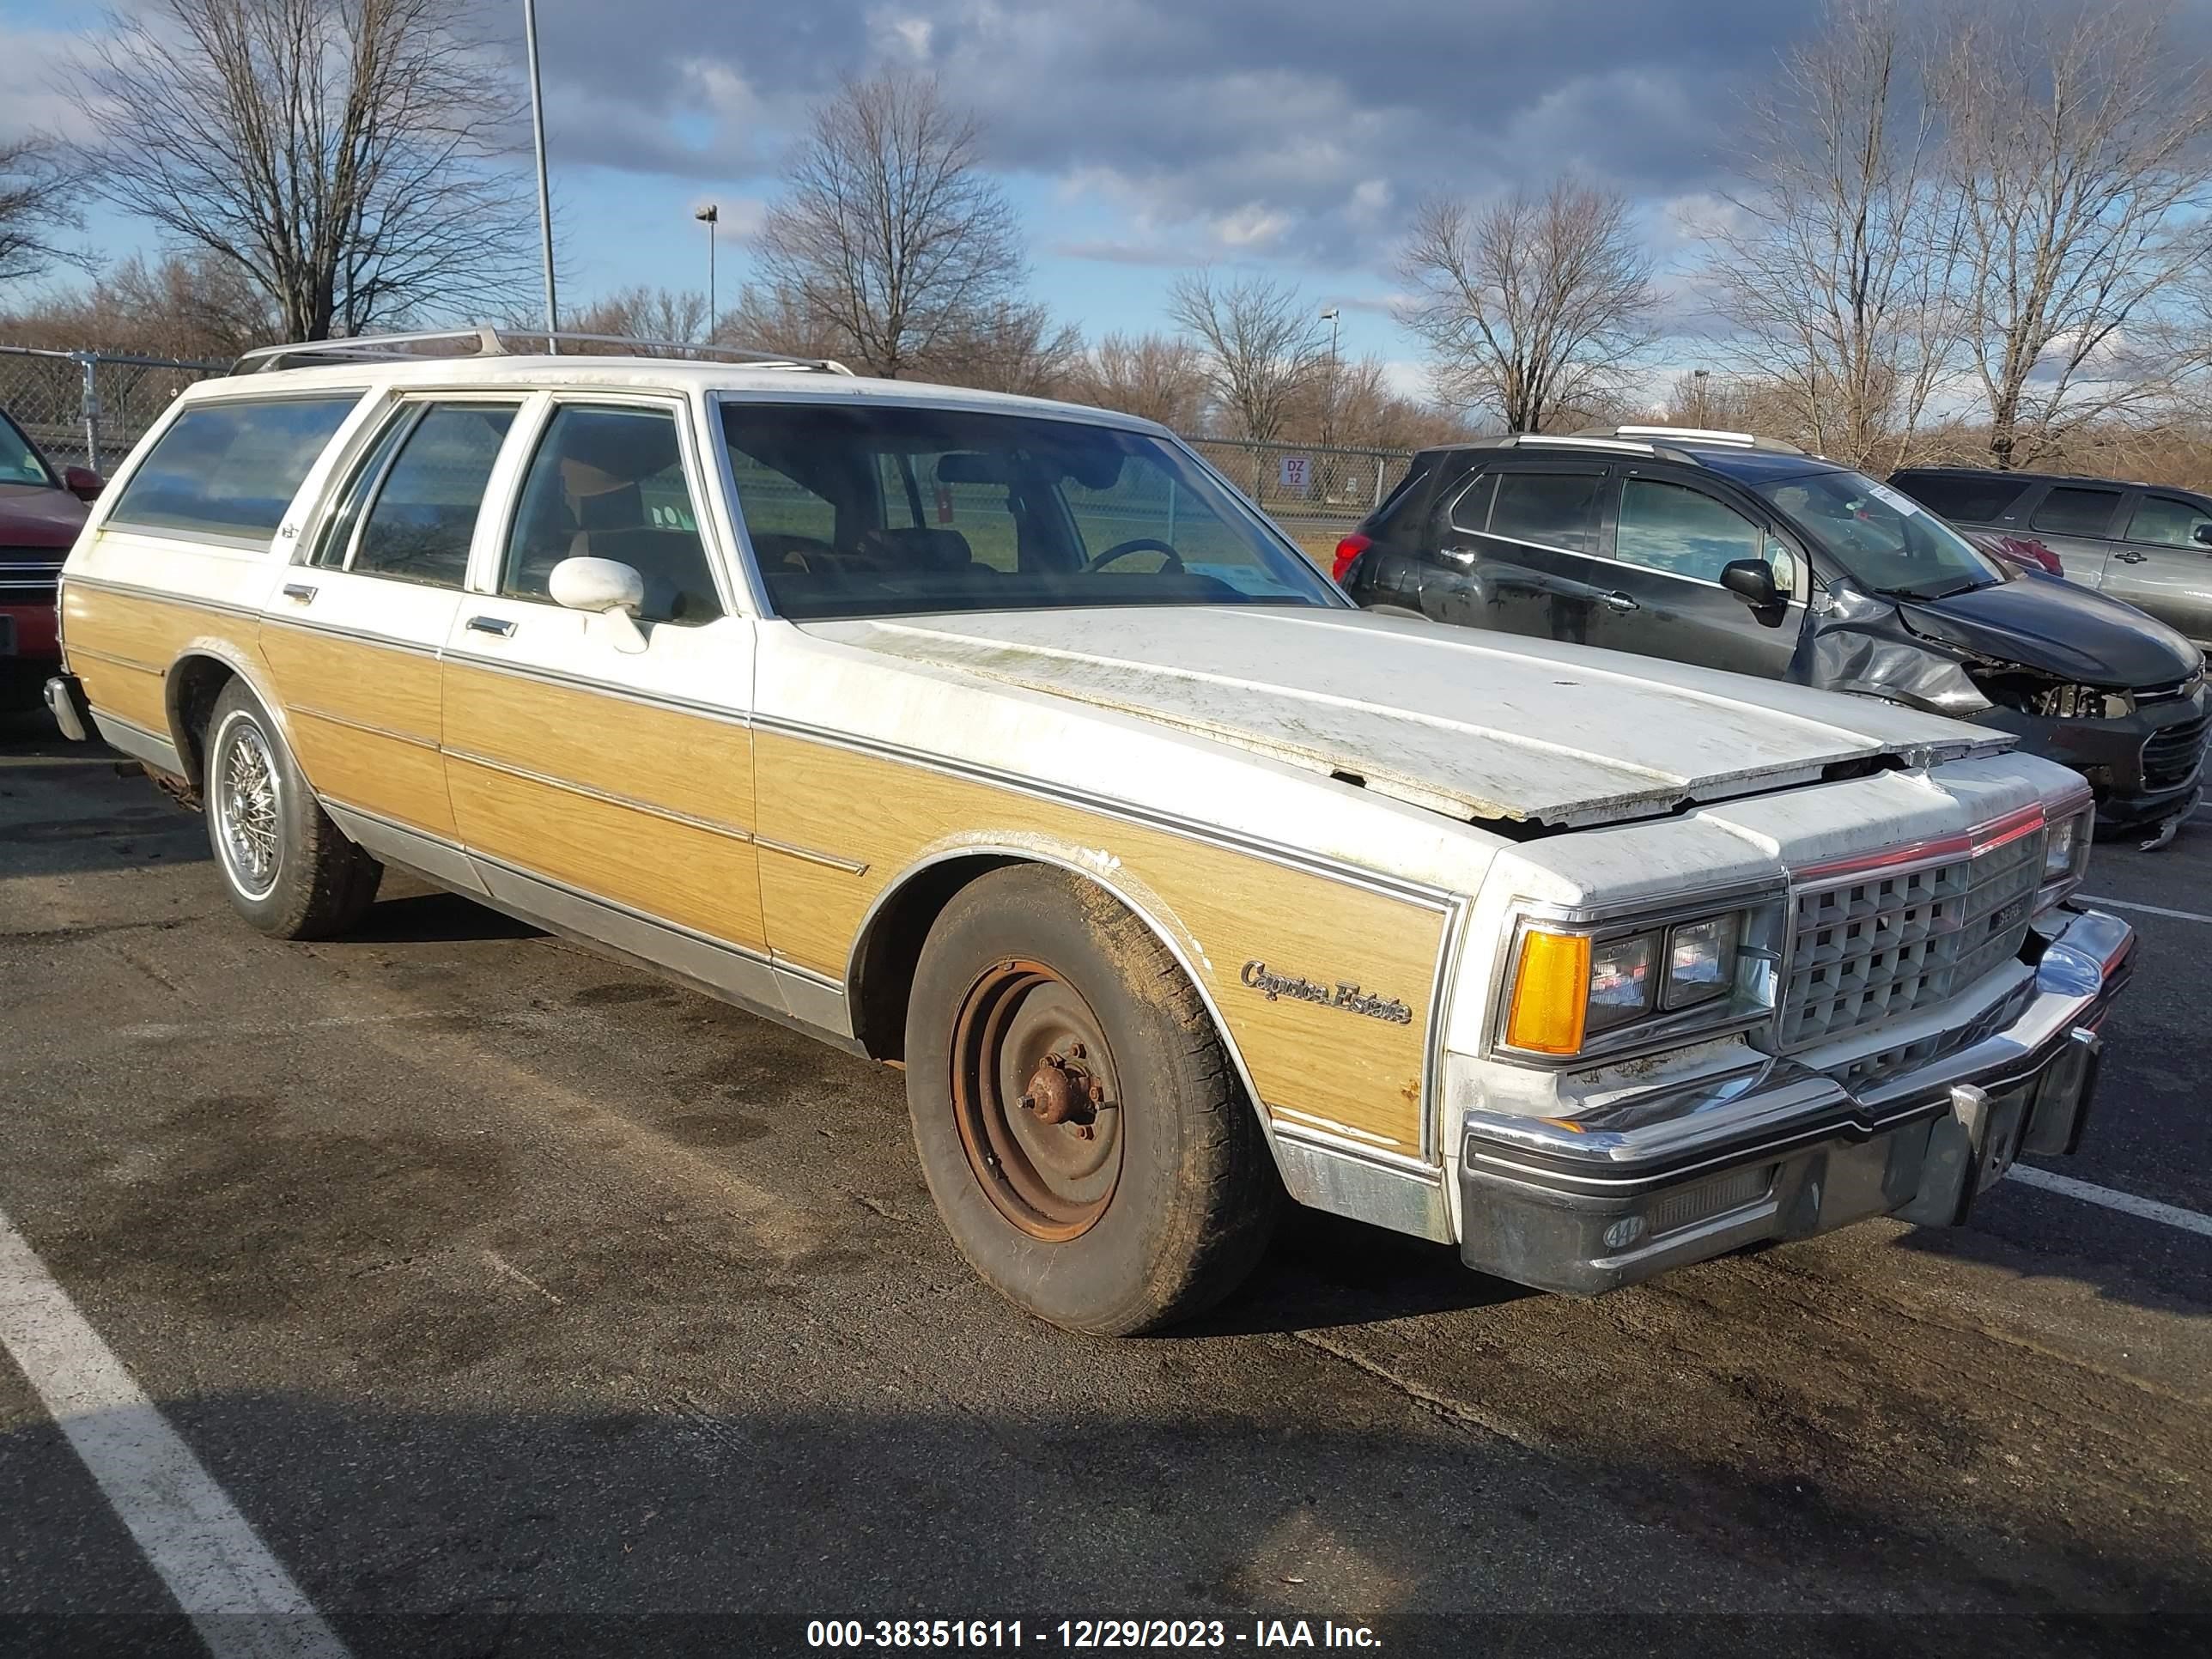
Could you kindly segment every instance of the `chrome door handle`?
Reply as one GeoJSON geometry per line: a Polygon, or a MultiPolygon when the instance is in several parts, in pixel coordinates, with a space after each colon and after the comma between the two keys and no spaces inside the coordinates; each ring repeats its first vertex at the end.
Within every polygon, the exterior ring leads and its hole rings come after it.
{"type": "Polygon", "coordinates": [[[314,585],[304,583],[295,582],[284,584],[281,591],[285,597],[301,603],[312,602],[318,591],[314,585]]]}
{"type": "Polygon", "coordinates": [[[476,616],[469,619],[466,624],[468,629],[505,638],[512,636],[516,630],[517,625],[514,620],[485,616],[476,616]]]}
{"type": "Polygon", "coordinates": [[[1602,595],[1602,603],[1617,612],[1632,611],[1640,608],[1638,601],[1626,592],[1617,590],[1602,595]]]}
{"type": "Polygon", "coordinates": [[[2142,553],[2130,550],[2121,550],[2112,556],[2119,562],[2133,564],[2145,562],[2148,556],[2142,553]]]}
{"type": "Polygon", "coordinates": [[[1442,556],[1464,566],[1470,566],[1476,562],[1478,555],[1474,550],[1460,548],[1447,547],[1439,549],[1442,556]]]}

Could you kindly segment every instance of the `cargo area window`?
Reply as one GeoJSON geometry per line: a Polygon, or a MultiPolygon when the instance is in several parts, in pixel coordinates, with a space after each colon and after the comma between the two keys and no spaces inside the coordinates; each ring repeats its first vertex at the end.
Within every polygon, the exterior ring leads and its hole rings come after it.
{"type": "Polygon", "coordinates": [[[178,417],[128,478],[106,524],[184,533],[266,547],[307,473],[358,401],[359,393],[346,392],[321,397],[211,402],[189,408],[178,417]]]}

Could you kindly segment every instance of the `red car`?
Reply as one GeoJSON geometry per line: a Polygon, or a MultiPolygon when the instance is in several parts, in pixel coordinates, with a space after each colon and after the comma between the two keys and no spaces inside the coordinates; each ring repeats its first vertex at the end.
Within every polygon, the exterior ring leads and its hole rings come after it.
{"type": "Polygon", "coordinates": [[[58,669],[57,585],[59,568],[87,516],[86,503],[96,497],[104,484],[100,474],[82,466],[57,470],[13,420],[0,411],[0,699],[9,706],[37,695],[43,680],[58,669]]]}

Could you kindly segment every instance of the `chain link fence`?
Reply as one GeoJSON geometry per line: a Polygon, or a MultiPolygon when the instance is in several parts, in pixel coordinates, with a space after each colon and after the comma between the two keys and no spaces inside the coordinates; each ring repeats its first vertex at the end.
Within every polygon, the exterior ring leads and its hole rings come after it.
{"type": "Polygon", "coordinates": [[[1322,555],[1384,499],[1405,476],[1413,451],[1192,437],[1186,441],[1310,553],[1322,555]]]}
{"type": "Polygon", "coordinates": [[[228,372],[229,363],[88,352],[65,352],[0,344],[0,405],[58,465],[82,465],[110,472],[177,395],[198,380],[228,372]]]}

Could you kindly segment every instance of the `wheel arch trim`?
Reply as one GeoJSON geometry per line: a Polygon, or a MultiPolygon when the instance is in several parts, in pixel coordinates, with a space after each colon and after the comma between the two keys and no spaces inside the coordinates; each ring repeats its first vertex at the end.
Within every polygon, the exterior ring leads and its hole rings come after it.
{"type": "Polygon", "coordinates": [[[902,868],[870,902],[849,951],[843,979],[848,1008],[860,1011],[862,966],[878,925],[915,881],[931,870],[965,860],[988,860],[999,865],[1025,863],[1060,868],[1094,884],[1128,910],[1169,952],[1195,991],[1226,1051],[1279,1170],[1283,1164],[1272,1115],[1253,1078],[1237,1037],[1196,964],[1195,942],[1161,919],[1168,908],[1164,901],[1118,866],[1114,875],[1101,871],[1097,854],[1026,836],[968,838],[929,849],[902,868]]]}

